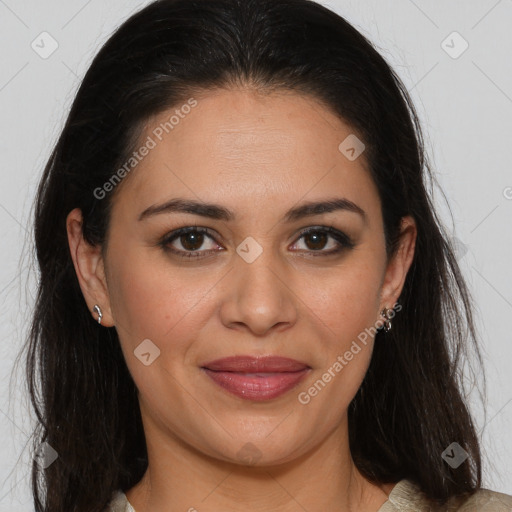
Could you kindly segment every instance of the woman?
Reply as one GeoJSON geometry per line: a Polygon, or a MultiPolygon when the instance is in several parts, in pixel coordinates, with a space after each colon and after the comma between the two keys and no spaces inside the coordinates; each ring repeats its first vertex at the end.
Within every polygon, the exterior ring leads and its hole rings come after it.
{"type": "Polygon", "coordinates": [[[471,301],[448,240],[426,190],[429,179],[417,118],[404,86],[371,44],[341,17],[308,0],[160,0],[145,7],[122,25],[97,54],[82,83],[61,136],[46,167],[37,195],[35,235],[41,277],[30,339],[28,365],[32,401],[41,424],[37,431],[41,457],[33,464],[33,490],[37,511],[287,511],[511,510],[512,497],[482,489],[480,444],[460,386],[459,357],[475,339],[471,301]]]}

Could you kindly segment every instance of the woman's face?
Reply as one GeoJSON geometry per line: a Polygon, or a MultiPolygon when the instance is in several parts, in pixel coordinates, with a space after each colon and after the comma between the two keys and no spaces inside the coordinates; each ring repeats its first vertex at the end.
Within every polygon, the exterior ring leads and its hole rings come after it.
{"type": "Polygon", "coordinates": [[[387,262],[379,196],[368,170],[364,152],[352,129],[314,99],[292,93],[259,94],[246,90],[222,90],[198,97],[193,108],[175,108],[151,120],[140,142],[150,148],[118,189],[114,200],[104,264],[108,295],[91,297],[91,304],[100,303],[104,313],[104,325],[116,325],[125,359],[138,389],[147,440],[166,439],[218,459],[264,464],[291,461],[318,445],[332,433],[346,430],[347,407],[361,385],[371,357],[374,331],[383,307],[391,308],[399,296],[414,250],[414,224],[405,218],[402,250],[394,260],[387,262]],[[212,361],[233,356],[278,356],[298,361],[297,372],[284,372],[285,368],[228,367],[216,372],[212,361]],[[159,207],[177,199],[202,205],[196,213],[159,207]],[[171,234],[180,228],[205,229],[172,238],[171,234]],[[337,201],[336,208],[304,208],[308,205],[337,201]],[[161,129],[177,109],[181,112],[169,129],[161,129]]]}

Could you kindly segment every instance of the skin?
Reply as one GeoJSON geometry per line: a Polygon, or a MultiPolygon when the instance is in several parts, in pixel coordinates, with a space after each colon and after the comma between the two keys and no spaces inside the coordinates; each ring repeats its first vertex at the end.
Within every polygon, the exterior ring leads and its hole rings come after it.
{"type": "MultiPolygon", "coordinates": [[[[376,512],[386,500],[394,484],[376,486],[366,481],[353,463],[348,444],[347,408],[361,384],[370,361],[374,340],[371,336],[358,354],[305,406],[298,401],[298,393],[308,390],[349,347],[361,332],[382,320],[381,309],[396,304],[413,258],[416,230],[413,218],[403,218],[400,248],[392,259],[387,261],[380,200],[363,155],[351,162],[337,148],[354,131],[315,99],[289,92],[258,93],[250,89],[210,91],[194,98],[199,102],[116,189],[105,257],[82,239],[80,209],[71,211],[67,220],[69,246],[80,285],[91,313],[95,303],[102,307],[104,326],[116,326],[127,365],[137,386],[149,457],[149,468],[142,480],[125,494],[137,512],[202,511],[347,511],[376,512]],[[217,386],[199,369],[203,363],[222,357],[241,354],[286,356],[306,363],[312,368],[304,381],[286,394],[264,403],[240,399],[217,386]],[[148,207],[179,197],[217,203],[235,212],[235,221],[214,220],[187,213],[163,213],[138,221],[138,215],[148,207]],[[209,228],[212,235],[195,244],[204,254],[196,260],[185,260],[164,250],[157,242],[178,227],[196,226],[209,228]],[[366,219],[353,211],[339,210],[287,223],[280,221],[286,210],[304,202],[325,200],[337,197],[349,199],[365,211],[366,219]],[[320,242],[300,233],[306,227],[331,227],[349,235],[356,245],[334,255],[315,255],[339,246],[331,236],[320,242]],[[147,338],[160,349],[160,356],[146,367],[133,352],[147,338]],[[249,235],[263,248],[260,256],[249,264],[235,250],[249,235]],[[249,442],[257,453],[249,464],[238,453],[249,442]]],[[[170,118],[174,109],[148,121],[143,141],[159,123],[170,118]]],[[[193,245],[189,238],[178,238],[168,245],[183,251],[193,245]]]]}

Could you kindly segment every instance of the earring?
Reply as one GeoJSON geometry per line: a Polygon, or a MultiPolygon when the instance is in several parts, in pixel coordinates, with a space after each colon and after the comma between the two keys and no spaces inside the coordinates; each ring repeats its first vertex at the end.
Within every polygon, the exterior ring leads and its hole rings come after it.
{"type": "Polygon", "coordinates": [[[390,309],[389,309],[385,307],[381,312],[381,316],[385,318],[383,326],[385,332],[389,332],[392,326],[391,322],[391,318],[393,318],[394,314],[394,310],[390,309]]]}
{"type": "Polygon", "coordinates": [[[95,312],[98,314],[98,323],[101,324],[102,316],[103,316],[100,308],[98,304],[94,305],[93,310],[95,312]]]}

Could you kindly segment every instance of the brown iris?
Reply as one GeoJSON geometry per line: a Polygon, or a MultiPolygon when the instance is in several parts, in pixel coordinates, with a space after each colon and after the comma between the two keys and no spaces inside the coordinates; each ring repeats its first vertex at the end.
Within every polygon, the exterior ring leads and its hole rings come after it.
{"type": "Polygon", "coordinates": [[[316,232],[306,233],[304,236],[303,234],[307,247],[313,250],[316,250],[324,248],[328,238],[328,234],[318,231],[316,232]],[[313,240],[313,244],[311,245],[307,243],[307,239],[313,240]]]}
{"type": "Polygon", "coordinates": [[[184,234],[180,236],[180,241],[182,245],[186,250],[193,251],[197,250],[203,245],[204,239],[204,233],[192,232],[190,233],[184,234]]]}

